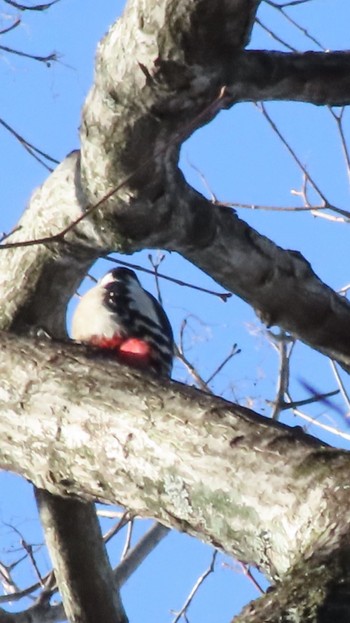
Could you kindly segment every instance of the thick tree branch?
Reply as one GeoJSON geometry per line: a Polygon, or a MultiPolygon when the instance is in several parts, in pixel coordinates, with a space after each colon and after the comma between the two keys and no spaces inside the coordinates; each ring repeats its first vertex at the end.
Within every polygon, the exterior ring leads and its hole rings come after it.
{"type": "Polygon", "coordinates": [[[246,50],[241,52],[235,57],[232,69],[232,76],[228,77],[227,90],[233,101],[265,101],[269,100],[300,101],[318,105],[343,106],[350,104],[350,51],[287,53],[259,50],[246,50]]]}
{"type": "Polygon", "coordinates": [[[274,577],[281,576],[305,553],[324,546],[334,549],[348,531],[350,504],[347,493],[349,458],[346,453],[323,447],[315,439],[256,415],[248,410],[189,388],[148,376],[98,357],[97,353],[70,345],[36,343],[3,333],[1,340],[1,358],[0,379],[2,388],[1,451],[0,467],[20,473],[40,487],[59,495],[76,495],[83,499],[122,504],[137,514],[153,516],[168,526],[177,527],[208,541],[248,562],[255,563],[274,577]],[[343,511],[339,518],[338,505],[343,511]]]}
{"type": "Polygon", "coordinates": [[[234,618],[233,623],[280,623],[286,621],[293,623],[305,622],[312,623],[330,623],[334,621],[338,623],[348,623],[349,617],[350,593],[350,538],[346,535],[340,548],[330,556],[327,546],[323,551],[318,551],[296,566],[283,578],[283,582],[277,584],[263,597],[245,607],[240,615],[234,618]]]}
{"type": "Polygon", "coordinates": [[[189,191],[182,196],[189,199],[181,205],[181,193],[177,195],[178,202],[177,207],[182,230],[178,229],[176,233],[178,237],[171,248],[178,251],[197,266],[206,272],[225,288],[239,296],[250,304],[267,326],[278,325],[299,339],[332,358],[336,359],[346,370],[350,371],[350,337],[348,328],[350,321],[350,304],[346,299],[333,291],[319,279],[308,262],[296,251],[284,250],[265,237],[259,234],[227,208],[216,207],[189,191]],[[192,232],[192,244],[187,232],[192,232]]]}
{"type": "Polygon", "coordinates": [[[94,506],[90,504],[83,504],[79,500],[65,499],[63,504],[61,498],[41,489],[37,489],[36,494],[40,515],[46,538],[50,551],[56,576],[65,578],[65,582],[60,585],[60,589],[65,609],[66,616],[70,623],[85,621],[103,621],[103,623],[127,623],[127,619],[118,593],[115,589],[112,571],[109,564],[108,558],[103,546],[101,547],[102,537],[94,506]],[[98,567],[92,566],[95,560],[99,560],[98,567]],[[106,560],[100,561],[102,555],[106,560]]]}
{"type": "Polygon", "coordinates": [[[69,344],[37,343],[5,333],[1,337],[0,384],[1,388],[0,467],[19,473],[54,494],[79,496],[83,500],[99,499],[105,502],[123,504],[137,514],[154,517],[166,525],[186,531],[262,569],[273,578],[286,580],[286,593],[280,588],[256,607],[249,621],[262,621],[268,611],[272,621],[282,620],[273,617],[273,607],[278,607],[277,612],[304,612],[315,603],[315,592],[298,591],[305,581],[305,572],[312,579],[325,568],[317,593],[317,607],[325,611],[330,608],[341,576],[341,602],[349,608],[349,556],[349,535],[350,505],[348,491],[349,455],[326,447],[313,438],[261,417],[246,409],[187,387],[154,378],[102,358],[95,351],[69,344]]]}
{"type": "MultiPolygon", "coordinates": [[[[69,300],[91,264],[101,252],[93,227],[88,220],[83,220],[72,236],[67,236],[64,241],[47,245],[36,245],[20,248],[0,249],[0,289],[1,293],[0,328],[24,331],[40,327],[46,330],[50,335],[62,338],[66,337],[65,312],[69,300]]],[[[15,243],[22,240],[33,240],[46,236],[54,235],[80,216],[86,204],[80,182],[79,171],[79,154],[74,152],[49,176],[45,183],[36,190],[14,233],[7,239],[15,243]]]]}

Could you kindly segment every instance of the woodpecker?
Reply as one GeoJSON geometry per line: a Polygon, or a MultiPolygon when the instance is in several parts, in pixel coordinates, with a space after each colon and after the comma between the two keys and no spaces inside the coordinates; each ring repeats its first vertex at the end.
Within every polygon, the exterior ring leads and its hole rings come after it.
{"type": "Polygon", "coordinates": [[[80,300],[73,317],[72,324],[72,336],[74,340],[90,344],[103,350],[110,351],[119,361],[138,368],[149,369],[163,376],[170,376],[171,372],[173,355],[173,332],[167,316],[162,307],[152,294],[143,289],[135,273],[127,268],[120,267],[110,271],[97,282],[96,286],[89,290],[80,300]]]}

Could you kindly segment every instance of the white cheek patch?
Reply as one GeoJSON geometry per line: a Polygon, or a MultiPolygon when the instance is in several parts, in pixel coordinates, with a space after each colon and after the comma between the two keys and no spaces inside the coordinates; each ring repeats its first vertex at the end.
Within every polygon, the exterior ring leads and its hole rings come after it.
{"type": "Polygon", "coordinates": [[[73,339],[81,341],[89,341],[90,338],[95,335],[109,338],[113,337],[116,333],[125,334],[125,327],[118,323],[118,320],[113,313],[102,304],[100,288],[95,287],[88,292],[80,301],[73,317],[72,324],[72,335],[73,339]]]}

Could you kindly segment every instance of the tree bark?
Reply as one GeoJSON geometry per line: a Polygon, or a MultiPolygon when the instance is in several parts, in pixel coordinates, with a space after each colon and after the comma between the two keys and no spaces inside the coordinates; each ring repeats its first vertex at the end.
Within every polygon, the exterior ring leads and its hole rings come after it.
{"type": "Polygon", "coordinates": [[[255,563],[272,577],[281,577],[305,554],[326,546],[333,549],[348,532],[350,505],[347,488],[350,459],[347,453],[329,448],[299,429],[290,429],[239,406],[179,384],[148,375],[100,357],[96,351],[67,344],[48,343],[16,338],[5,333],[1,337],[2,362],[0,372],[3,397],[1,427],[1,467],[20,473],[41,488],[60,496],[73,495],[83,499],[121,504],[140,516],[150,515],[167,525],[187,531],[250,563],[255,563]],[[27,365],[23,371],[24,352],[27,365]]]}
{"type": "Polygon", "coordinates": [[[128,623],[118,592],[114,588],[113,574],[109,564],[107,554],[102,543],[102,535],[94,506],[74,499],[65,499],[41,489],[36,489],[36,494],[41,520],[50,552],[56,576],[65,580],[60,583],[60,590],[65,609],[66,616],[69,621],[103,621],[103,623],[128,623]],[[95,560],[99,561],[98,566],[92,566],[95,560]],[[104,561],[99,559],[104,555],[104,561]]]}
{"type": "Polygon", "coordinates": [[[286,53],[261,50],[244,50],[235,60],[233,67],[233,74],[228,85],[228,92],[234,101],[267,101],[271,100],[296,101],[311,103],[316,105],[345,106],[350,103],[350,51],[324,52],[286,53]]]}
{"type": "Polygon", "coordinates": [[[234,619],[234,623],[279,623],[284,620],[293,623],[303,622],[328,623],[335,621],[339,623],[346,623],[349,619],[350,589],[350,563],[349,536],[345,535],[339,548],[330,555],[328,548],[315,552],[311,556],[307,556],[302,560],[283,578],[283,582],[276,584],[274,588],[259,600],[247,606],[239,616],[234,619]]]}
{"type": "Polygon", "coordinates": [[[287,613],[313,610],[311,621],[325,621],[325,613],[334,609],[334,597],[341,597],[343,606],[349,608],[349,539],[350,503],[348,494],[349,454],[325,446],[299,429],[290,429],[241,407],[170,381],[164,381],[118,364],[87,348],[67,344],[38,342],[4,333],[1,338],[1,369],[2,403],[0,465],[25,477],[52,494],[125,505],[136,514],[153,517],[167,526],[183,530],[261,569],[277,584],[277,588],[254,607],[255,619],[251,609],[247,620],[261,621],[268,611],[271,621],[281,620],[273,612],[287,613]]]}

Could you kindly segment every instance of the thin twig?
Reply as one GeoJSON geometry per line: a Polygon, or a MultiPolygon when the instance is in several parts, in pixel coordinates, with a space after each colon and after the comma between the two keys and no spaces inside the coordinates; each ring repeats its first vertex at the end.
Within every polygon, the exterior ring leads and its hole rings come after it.
{"type": "MultiPolygon", "coordinates": [[[[286,8],[292,4],[288,2],[284,4],[278,4],[274,2],[270,2],[266,0],[267,4],[268,4],[278,11],[289,23],[303,34],[306,38],[312,42],[321,50],[325,51],[325,47],[312,35],[311,35],[307,29],[302,26],[286,12],[286,8]]],[[[309,0],[303,0],[303,2],[307,1],[309,0]]]]}
{"type": "Polygon", "coordinates": [[[264,594],[265,592],[252,573],[249,565],[240,561],[237,561],[239,564],[244,575],[249,579],[260,594],[264,594]]]}
{"type": "Polygon", "coordinates": [[[273,339],[272,343],[279,355],[279,371],[277,385],[277,392],[275,400],[273,402],[273,411],[271,415],[271,419],[278,420],[280,412],[283,408],[285,404],[284,397],[288,392],[290,376],[290,357],[291,357],[295,342],[285,331],[281,330],[278,335],[270,334],[271,338],[273,339]]]}
{"type": "MultiPolygon", "coordinates": [[[[247,204],[235,202],[217,202],[216,205],[235,208],[239,209],[260,210],[264,211],[285,212],[310,212],[314,210],[325,210],[329,207],[322,204],[315,206],[274,206],[251,204],[247,204]]],[[[296,194],[295,192],[292,194],[296,194]]]]}
{"type": "Polygon", "coordinates": [[[210,389],[207,385],[203,378],[201,377],[196,369],[193,365],[187,358],[184,354],[183,349],[180,349],[175,343],[174,349],[174,353],[177,358],[181,361],[200,389],[206,392],[212,393],[210,389]]]}
{"type": "Polygon", "coordinates": [[[106,545],[122,528],[124,528],[133,518],[132,514],[131,516],[129,512],[129,511],[125,511],[122,515],[120,519],[108,532],[103,535],[103,540],[106,545]]]}
{"type": "Polygon", "coordinates": [[[303,379],[299,379],[300,384],[313,396],[314,402],[322,402],[326,406],[331,409],[335,411],[340,415],[343,416],[343,411],[336,405],[331,402],[328,398],[333,395],[333,396],[339,393],[339,389],[331,392],[325,393],[320,392],[313,386],[308,382],[303,379]]]}
{"type": "MultiPolygon", "coordinates": [[[[289,153],[302,171],[307,181],[313,188],[317,192],[319,196],[323,201],[326,208],[350,219],[350,212],[339,208],[329,203],[324,194],[320,188],[310,175],[307,170],[298,157],[273,120],[267,111],[265,104],[261,102],[254,105],[260,110],[267,121],[273,130],[280,139],[284,146],[285,146],[289,153]]],[[[306,193],[303,194],[306,196],[306,193]]]]}
{"type": "Polygon", "coordinates": [[[42,587],[44,586],[43,578],[40,572],[34,556],[33,553],[33,546],[29,544],[22,538],[21,542],[22,548],[26,551],[31,562],[38,579],[39,582],[42,587]]]}
{"type": "Polygon", "coordinates": [[[26,597],[30,597],[32,593],[41,588],[43,582],[45,586],[45,584],[48,579],[53,572],[51,570],[43,579],[42,577],[42,582],[37,582],[24,589],[18,591],[9,595],[0,595],[0,604],[10,602],[18,601],[26,597]]]}
{"type": "Polygon", "coordinates": [[[256,18],[255,21],[264,31],[268,33],[271,37],[290,51],[293,52],[297,52],[297,49],[290,45],[284,40],[275,33],[258,18],[256,18]]]}
{"type": "Polygon", "coordinates": [[[350,410],[350,398],[348,394],[344,384],[341,378],[338,370],[335,361],[330,359],[329,361],[335,377],[339,387],[340,392],[347,406],[348,410],[349,412],[350,410]]]}
{"type": "Polygon", "coordinates": [[[239,346],[235,343],[232,347],[230,352],[219,365],[206,381],[206,385],[210,385],[209,384],[222,370],[227,363],[235,356],[241,353],[241,349],[237,347],[239,346]]]}
{"type": "Polygon", "coordinates": [[[16,55],[34,60],[45,63],[49,68],[51,62],[54,62],[58,60],[57,53],[52,53],[46,56],[41,56],[23,52],[24,51],[14,49],[7,46],[0,45],[0,50],[16,55]]]}
{"type": "MultiPolygon", "coordinates": [[[[280,411],[299,408],[299,407],[308,405],[324,401],[328,398],[339,394],[341,390],[335,390],[320,394],[316,394],[310,398],[307,399],[295,400],[290,399],[287,403],[285,400],[281,400],[279,407],[280,411]]],[[[267,400],[267,404],[273,404],[275,403],[267,400]]],[[[335,408],[332,404],[333,410],[335,408]]]]}
{"type": "Polygon", "coordinates": [[[219,203],[218,202],[217,198],[210,187],[208,182],[205,176],[199,168],[195,165],[187,158],[187,162],[188,166],[194,170],[198,175],[202,182],[204,187],[206,188],[210,197],[210,200],[215,204],[219,203]]]}
{"type": "Polygon", "coordinates": [[[307,3],[313,1],[311,0],[289,0],[281,4],[277,4],[279,3],[272,1],[274,0],[264,0],[266,3],[276,8],[283,8],[292,6],[296,6],[307,3]]]}
{"type": "Polygon", "coordinates": [[[294,409],[293,412],[295,415],[310,423],[311,424],[316,426],[327,432],[331,433],[348,441],[350,441],[350,435],[344,432],[333,426],[328,425],[323,423],[308,415],[302,412],[298,409],[294,409]]]}
{"type": "Polygon", "coordinates": [[[157,293],[157,298],[159,303],[163,306],[163,304],[160,286],[159,279],[159,275],[158,268],[165,258],[165,254],[161,254],[156,261],[155,259],[154,261],[153,255],[149,253],[148,258],[153,268],[153,273],[155,278],[155,282],[157,293]]]}
{"type": "Polygon", "coordinates": [[[5,3],[19,10],[24,11],[43,11],[48,9],[52,6],[60,1],[61,0],[52,0],[52,1],[48,3],[35,5],[33,6],[29,6],[18,3],[14,0],[4,0],[5,3]]]}
{"type": "Polygon", "coordinates": [[[333,117],[336,123],[340,138],[342,148],[346,163],[347,167],[347,174],[350,182],[350,156],[345,136],[343,124],[343,116],[345,111],[345,107],[341,108],[338,115],[330,106],[329,111],[333,117]]]}
{"type": "Polygon", "coordinates": [[[6,592],[6,598],[9,594],[8,600],[7,598],[6,601],[10,601],[12,595],[18,593],[19,589],[13,579],[11,575],[12,566],[7,566],[3,563],[0,562],[0,582],[3,587],[5,594],[6,592]]]}
{"type": "Polygon", "coordinates": [[[177,358],[181,361],[200,389],[208,393],[212,393],[206,382],[204,380],[200,375],[197,370],[184,354],[185,350],[184,343],[185,331],[188,325],[187,318],[184,318],[182,322],[180,327],[179,338],[179,345],[175,344],[174,347],[174,353],[177,358]]]}
{"type": "MultiPolygon", "coordinates": [[[[186,287],[218,297],[225,303],[231,296],[232,298],[232,293],[226,292],[221,293],[210,290],[169,276],[163,274],[157,271],[157,276],[163,279],[184,287],[186,287]]],[[[153,275],[155,274],[154,271],[137,264],[128,262],[107,256],[104,259],[114,263],[119,264],[126,267],[153,275]]]]}
{"type": "Polygon", "coordinates": [[[18,27],[21,22],[21,18],[17,18],[11,25],[4,29],[0,30],[0,35],[3,35],[8,33],[18,27]]]}
{"type": "Polygon", "coordinates": [[[127,523],[127,532],[124,547],[121,554],[121,561],[125,558],[127,554],[130,549],[131,540],[133,531],[134,524],[134,520],[132,517],[127,523]]]}
{"type": "Polygon", "coordinates": [[[0,124],[12,134],[28,152],[32,156],[49,171],[51,172],[54,170],[46,164],[41,158],[39,158],[38,154],[42,156],[47,160],[55,164],[59,164],[59,161],[55,159],[30,143],[8,124],[4,120],[0,118],[0,124]]]}
{"type": "Polygon", "coordinates": [[[207,570],[199,577],[188,596],[184,604],[179,612],[177,612],[175,617],[171,623],[178,623],[181,617],[185,616],[186,612],[194,598],[200,587],[210,574],[214,572],[216,558],[218,551],[214,550],[211,562],[207,570]]]}

